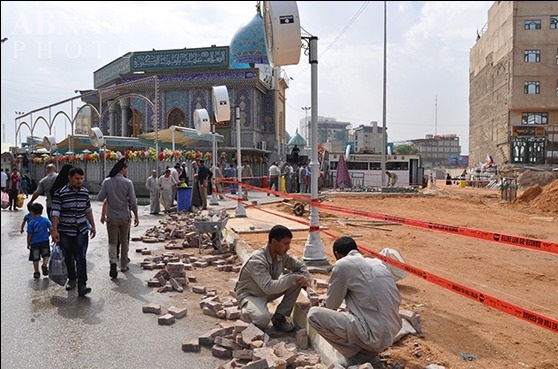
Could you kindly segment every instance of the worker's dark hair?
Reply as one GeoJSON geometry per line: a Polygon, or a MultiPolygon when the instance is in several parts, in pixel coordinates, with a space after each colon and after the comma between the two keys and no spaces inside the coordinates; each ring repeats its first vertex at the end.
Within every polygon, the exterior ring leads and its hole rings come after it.
{"type": "Polygon", "coordinates": [[[76,174],[82,176],[84,176],[84,171],[82,168],[78,167],[74,167],[70,169],[68,173],[68,176],[71,177],[75,176],[76,174]]]}
{"type": "Polygon", "coordinates": [[[35,214],[41,215],[43,212],[43,205],[39,203],[34,203],[29,206],[29,211],[35,214]]]}
{"type": "Polygon", "coordinates": [[[346,236],[344,236],[339,238],[334,242],[333,246],[333,250],[334,254],[336,252],[341,255],[346,256],[350,251],[354,250],[358,250],[357,244],[356,243],[353,238],[346,236]]]}
{"type": "Polygon", "coordinates": [[[293,236],[292,232],[286,227],[282,225],[274,225],[276,226],[272,227],[269,233],[268,237],[268,241],[270,244],[272,240],[275,239],[278,241],[284,240],[282,239],[287,238],[292,238],[293,236]]]}

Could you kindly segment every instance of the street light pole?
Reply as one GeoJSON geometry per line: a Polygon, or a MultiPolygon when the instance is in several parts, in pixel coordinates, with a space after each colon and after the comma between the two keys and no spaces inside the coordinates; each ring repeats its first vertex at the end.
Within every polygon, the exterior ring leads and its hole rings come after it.
{"type": "Polygon", "coordinates": [[[242,186],[242,179],[241,152],[241,142],[240,119],[240,107],[237,106],[235,109],[236,130],[237,148],[237,176],[238,188],[237,192],[238,196],[237,201],[237,207],[235,211],[235,217],[246,217],[246,210],[242,202],[243,201],[242,186]]]}
{"type": "MultiPolygon", "coordinates": [[[[25,114],[24,112],[16,111],[15,112],[16,116],[17,115],[14,122],[15,124],[15,132],[14,130],[15,138],[15,145],[17,148],[18,140],[18,125],[17,127],[19,117],[20,117],[25,114]]],[[[19,132],[20,134],[22,133],[20,132],[19,132]]]]}
{"type": "Polygon", "coordinates": [[[305,121],[306,129],[305,131],[306,137],[305,137],[308,141],[310,134],[309,136],[308,123],[308,111],[312,108],[310,107],[302,107],[301,109],[305,111],[305,121]]]}
{"type": "Polygon", "coordinates": [[[325,266],[329,265],[320,236],[319,214],[317,206],[318,200],[318,180],[320,176],[318,158],[318,129],[317,125],[318,103],[318,98],[317,93],[318,89],[317,68],[318,63],[317,56],[317,45],[318,37],[312,36],[308,39],[309,51],[309,62],[311,65],[311,131],[310,139],[311,145],[311,160],[310,164],[311,172],[311,204],[309,232],[307,241],[304,248],[303,259],[308,265],[319,266],[325,266]]]}
{"type": "Polygon", "coordinates": [[[214,122],[212,129],[212,192],[210,201],[210,205],[219,205],[217,194],[215,172],[216,174],[216,159],[217,151],[216,136],[215,138],[216,132],[215,124],[214,122]]]}
{"type": "Polygon", "coordinates": [[[385,179],[386,167],[387,134],[386,129],[386,101],[387,97],[386,93],[387,81],[387,73],[386,69],[387,59],[387,51],[386,47],[387,41],[387,28],[386,24],[387,14],[386,1],[384,1],[384,45],[383,68],[383,103],[382,126],[382,139],[381,162],[381,180],[382,188],[385,184],[386,178],[385,179]]]}

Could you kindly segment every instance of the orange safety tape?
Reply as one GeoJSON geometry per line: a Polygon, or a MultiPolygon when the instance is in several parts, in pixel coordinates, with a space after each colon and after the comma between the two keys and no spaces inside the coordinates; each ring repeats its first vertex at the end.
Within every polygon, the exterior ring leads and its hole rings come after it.
{"type": "MultiPolygon", "coordinates": [[[[443,232],[471,238],[479,239],[532,250],[558,254],[558,243],[551,241],[487,231],[466,227],[456,226],[440,223],[376,213],[362,210],[349,209],[320,203],[318,198],[310,200],[306,197],[270,190],[265,190],[269,193],[279,195],[288,199],[293,199],[310,204],[316,207],[348,214],[372,218],[429,230],[443,232]]],[[[246,188],[261,191],[262,188],[248,185],[242,185],[246,188]]]]}
{"type": "Polygon", "coordinates": [[[423,270],[380,254],[359,245],[360,251],[366,254],[370,254],[387,263],[446,289],[506,313],[552,331],[558,334],[558,320],[545,316],[505,301],[492,296],[477,290],[432,274],[423,270]]]}
{"type": "Polygon", "coordinates": [[[468,237],[495,242],[512,246],[520,247],[532,250],[558,254],[558,243],[549,241],[485,231],[466,227],[455,226],[439,223],[420,220],[370,212],[369,211],[348,209],[331,205],[319,204],[315,204],[315,206],[325,209],[349,214],[362,216],[391,222],[430,230],[443,232],[468,237]]]}
{"type": "MultiPolygon", "coordinates": [[[[558,320],[543,315],[521,307],[458,283],[451,281],[413,266],[385,256],[364,247],[358,246],[361,252],[371,255],[385,262],[436,285],[493,308],[541,327],[552,331],[558,334],[558,320]]],[[[304,224],[309,224],[308,222],[281,214],[260,208],[255,208],[261,211],[278,216],[304,224]]],[[[327,231],[321,231],[333,238],[338,238],[339,236],[327,231]]],[[[309,232],[319,231],[319,226],[310,226],[309,232]]]]}

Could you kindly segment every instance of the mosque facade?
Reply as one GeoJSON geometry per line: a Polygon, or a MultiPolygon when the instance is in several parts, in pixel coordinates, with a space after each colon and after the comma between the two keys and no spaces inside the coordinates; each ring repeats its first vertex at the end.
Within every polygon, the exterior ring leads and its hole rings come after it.
{"type": "MultiPolygon", "coordinates": [[[[216,133],[223,137],[223,142],[219,144],[218,151],[230,153],[232,158],[237,147],[236,120],[239,119],[242,155],[265,157],[266,161],[279,160],[287,154],[287,138],[285,116],[285,92],[288,87],[286,80],[282,78],[280,68],[271,68],[266,55],[262,14],[258,12],[250,22],[238,30],[233,37],[230,46],[220,46],[212,45],[204,48],[142,51],[128,53],[106,65],[94,72],[94,90],[80,91],[82,101],[95,109],[90,109],[90,127],[99,127],[105,136],[130,137],[141,138],[144,134],[157,131],[162,132],[174,126],[194,128],[194,110],[204,108],[208,111],[216,133]],[[215,122],[212,86],[227,86],[231,111],[231,121],[215,122]]],[[[211,141],[196,141],[188,146],[176,149],[211,150],[211,141]]]]}

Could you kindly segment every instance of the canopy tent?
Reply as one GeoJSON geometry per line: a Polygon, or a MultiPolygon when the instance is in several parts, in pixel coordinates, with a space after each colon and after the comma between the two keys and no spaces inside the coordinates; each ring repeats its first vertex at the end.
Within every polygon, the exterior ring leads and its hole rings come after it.
{"type": "MultiPolygon", "coordinates": [[[[63,154],[69,151],[70,146],[74,153],[80,153],[86,149],[93,151],[99,149],[92,145],[88,135],[80,134],[75,134],[67,138],[58,143],[58,153],[63,154]],[[70,139],[71,141],[71,147],[70,144],[70,139]]],[[[106,136],[104,137],[107,149],[115,151],[142,149],[146,148],[146,143],[140,143],[136,137],[126,137],[106,136]]]]}
{"type": "MultiPolygon", "coordinates": [[[[173,133],[174,135],[175,149],[182,149],[189,146],[194,146],[197,141],[205,141],[212,142],[213,138],[212,134],[199,135],[194,131],[177,131],[170,129],[165,129],[158,132],[158,139],[159,147],[172,149],[173,133]]],[[[155,147],[155,132],[149,132],[136,137],[104,136],[105,142],[107,149],[114,151],[133,150],[144,149],[150,147],[155,147]]],[[[68,151],[71,146],[73,153],[81,153],[84,149],[93,150],[98,149],[92,145],[88,135],[76,134],[65,139],[58,143],[58,153],[63,154],[68,151]]],[[[215,133],[215,140],[218,144],[224,142],[224,136],[215,133]]]]}
{"type": "Polygon", "coordinates": [[[347,165],[345,160],[343,154],[341,154],[338,161],[337,167],[337,171],[335,181],[335,188],[352,188],[353,186],[351,178],[349,174],[347,165]]]}
{"type": "MultiPolygon", "coordinates": [[[[168,129],[164,129],[157,132],[150,132],[138,136],[138,141],[151,147],[155,147],[155,137],[157,136],[159,145],[160,147],[172,149],[173,139],[174,138],[175,149],[181,149],[192,146],[198,141],[202,141],[213,142],[213,135],[212,133],[200,135],[193,130],[191,131],[178,131],[170,128],[168,129]]],[[[215,140],[218,144],[224,142],[224,136],[215,133],[215,140]]]]}

